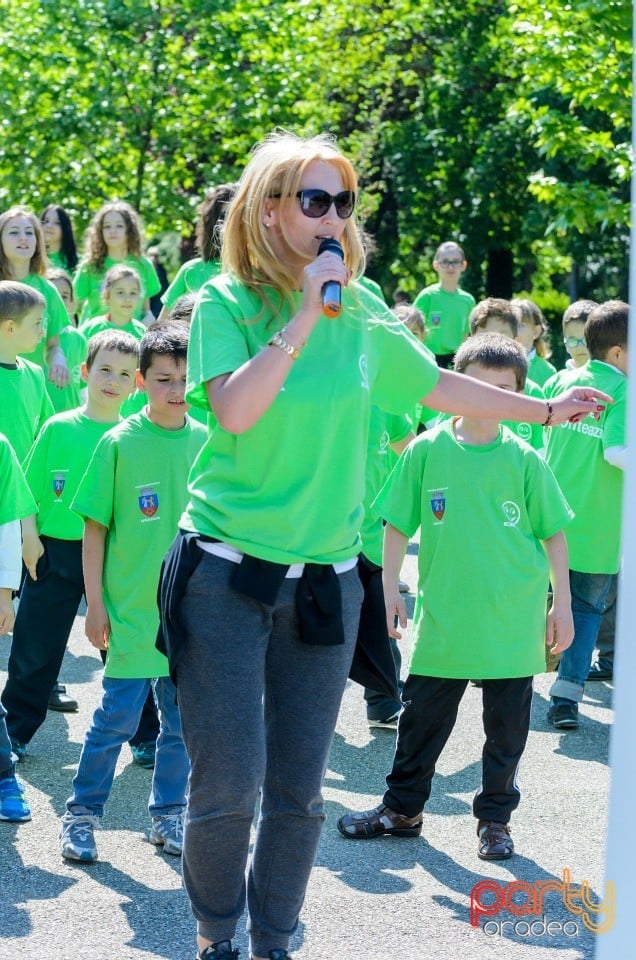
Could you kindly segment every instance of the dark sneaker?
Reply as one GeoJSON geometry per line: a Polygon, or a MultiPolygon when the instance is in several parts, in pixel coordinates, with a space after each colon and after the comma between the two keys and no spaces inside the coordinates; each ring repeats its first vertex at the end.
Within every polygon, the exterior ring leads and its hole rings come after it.
{"type": "Polygon", "coordinates": [[[372,810],[360,812],[351,812],[344,815],[337,822],[338,829],[343,836],[350,839],[368,839],[378,837],[385,834],[401,837],[415,837],[421,834],[423,818],[421,813],[411,818],[401,815],[382,803],[372,810]]]}
{"type": "Polygon", "coordinates": [[[605,666],[597,661],[591,667],[587,677],[587,681],[613,681],[613,669],[605,666]]]}
{"type": "Polygon", "coordinates": [[[577,729],[579,725],[578,710],[576,703],[561,703],[552,705],[549,710],[547,716],[547,720],[557,729],[577,729]]]}
{"type": "Polygon", "coordinates": [[[478,855],[480,859],[494,861],[508,859],[514,854],[514,845],[508,825],[499,822],[479,820],[477,828],[478,838],[478,855]]]}
{"type": "Polygon", "coordinates": [[[153,769],[155,765],[156,742],[152,741],[129,746],[133,757],[133,762],[145,769],[153,769]]]}
{"type": "Polygon", "coordinates": [[[21,761],[25,757],[27,750],[27,744],[14,738],[10,738],[11,747],[12,751],[15,756],[17,762],[21,761]]]}
{"type": "Polygon", "coordinates": [[[78,709],[78,701],[66,693],[66,686],[56,681],[48,699],[48,709],[60,712],[76,712],[78,709]]]}
{"type": "Polygon", "coordinates": [[[0,820],[8,822],[23,822],[31,820],[31,811],[25,797],[22,785],[19,783],[15,776],[10,776],[0,779],[0,820]]]}
{"type": "Polygon", "coordinates": [[[239,949],[233,949],[230,939],[229,940],[213,943],[198,954],[197,960],[238,960],[239,954],[239,949]]]}
{"type": "Polygon", "coordinates": [[[368,719],[368,726],[371,728],[386,729],[397,730],[398,719],[401,711],[399,709],[383,719],[368,719]]]}
{"type": "Polygon", "coordinates": [[[61,824],[59,837],[62,858],[82,862],[94,862],[99,858],[94,838],[94,829],[99,826],[99,818],[91,814],[74,814],[68,811],[61,819],[61,824]]]}

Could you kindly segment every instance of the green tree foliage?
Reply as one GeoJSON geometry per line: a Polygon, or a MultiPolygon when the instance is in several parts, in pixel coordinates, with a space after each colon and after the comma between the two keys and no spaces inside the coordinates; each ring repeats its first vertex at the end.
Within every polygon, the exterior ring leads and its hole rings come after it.
{"type": "Polygon", "coordinates": [[[432,278],[431,257],[439,241],[453,237],[465,246],[471,264],[466,286],[473,291],[507,293],[535,282],[548,288],[555,279],[546,263],[561,277],[577,262],[589,293],[619,291],[623,276],[629,161],[629,76],[631,5],[624,0],[523,0],[391,0],[143,0],[67,0],[62,11],[57,0],[9,0],[0,31],[0,207],[20,200],[38,209],[50,201],[65,203],[81,227],[103,201],[116,195],[136,205],[153,231],[190,232],[196,203],[209,184],[238,177],[252,144],[277,125],[307,135],[325,130],[334,133],[361,173],[363,217],[379,248],[369,271],[390,291],[399,284],[413,293],[432,278]]]}

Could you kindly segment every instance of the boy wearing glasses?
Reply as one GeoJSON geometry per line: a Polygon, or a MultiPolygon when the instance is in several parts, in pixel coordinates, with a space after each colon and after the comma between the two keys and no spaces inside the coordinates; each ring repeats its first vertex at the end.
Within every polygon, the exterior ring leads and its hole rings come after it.
{"type": "Polygon", "coordinates": [[[439,246],[434,257],[433,266],[439,277],[439,281],[423,289],[415,299],[414,306],[423,312],[425,319],[425,342],[435,355],[438,366],[445,368],[451,367],[455,352],[470,332],[468,318],[476,303],[474,297],[459,287],[460,277],[468,265],[461,247],[453,242],[444,242],[439,246]]]}
{"type": "Polygon", "coordinates": [[[571,304],[564,313],[562,321],[563,339],[564,345],[569,358],[566,362],[566,370],[577,369],[587,364],[589,357],[584,335],[585,324],[591,312],[599,304],[590,300],[579,300],[571,304]]]}

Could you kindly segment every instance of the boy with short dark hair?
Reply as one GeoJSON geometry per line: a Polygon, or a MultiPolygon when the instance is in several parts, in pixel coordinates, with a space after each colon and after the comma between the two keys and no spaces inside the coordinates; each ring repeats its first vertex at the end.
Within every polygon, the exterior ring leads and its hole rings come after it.
{"type": "Polygon", "coordinates": [[[190,466],[206,438],[206,430],[186,416],[188,405],[184,402],[188,329],[184,324],[151,325],[141,342],[137,385],[147,393],[148,405],[142,412],[123,421],[102,437],[71,506],[85,521],[84,544],[84,574],[87,601],[86,636],[95,647],[107,650],[102,699],[87,733],[60,834],[62,857],[90,863],[98,858],[94,835],[111,790],[121,745],[135,732],[148,690],[152,684],[161,717],[149,807],[152,822],[149,839],[170,854],[181,855],[189,763],[182,737],[175,688],[170,678],[167,659],[154,648],[159,621],[156,597],[161,562],[174,538],[187,498],[187,482],[190,466]]]}
{"type": "Polygon", "coordinates": [[[425,339],[428,347],[432,350],[440,367],[447,368],[452,365],[454,353],[462,342],[469,334],[468,316],[475,305],[474,297],[459,286],[461,276],[467,266],[465,255],[461,247],[456,242],[444,242],[438,248],[433,259],[433,267],[438,274],[439,280],[423,289],[416,297],[413,305],[424,313],[426,328],[425,339]]]}
{"type": "Polygon", "coordinates": [[[602,390],[613,398],[596,422],[588,418],[549,431],[546,457],[575,513],[575,517],[567,532],[570,571],[569,575],[575,631],[573,645],[561,657],[557,677],[550,691],[551,701],[548,719],[556,729],[576,729],[579,723],[578,704],[582,699],[602,616],[612,579],[619,569],[623,479],[627,456],[626,425],[629,305],[621,301],[609,301],[592,309],[585,325],[584,334],[590,358],[582,367],[563,372],[546,383],[545,390],[547,400],[574,386],[588,386],[602,390]]]}
{"type": "Polygon", "coordinates": [[[24,525],[23,550],[25,556],[36,558],[24,581],[14,630],[6,684],[2,697],[15,754],[22,759],[28,744],[45,719],[50,695],[58,675],[70,633],[84,593],[82,570],[82,550],[83,522],[69,507],[95,449],[104,434],[119,421],[119,408],[134,386],[139,344],[127,333],[113,332],[99,335],[90,342],[87,359],[82,365],[82,377],[87,386],[87,400],[84,406],[54,415],[44,425],[26,459],[25,474],[37,505],[35,520],[24,525]]]}
{"type": "Polygon", "coordinates": [[[12,281],[0,281],[0,430],[14,447],[19,463],[23,462],[41,426],[54,411],[47,393],[44,374],[41,368],[20,355],[34,350],[44,335],[42,319],[45,307],[44,298],[39,292],[24,284],[12,281]]]}
{"type": "MultiPolygon", "coordinates": [[[[514,850],[508,823],[521,798],[515,775],[528,736],[533,675],[545,670],[545,645],[558,652],[571,643],[572,629],[564,527],[572,516],[550,469],[534,450],[494,420],[458,416],[419,436],[406,449],[374,505],[386,520],[383,564],[388,633],[399,638],[393,617],[406,627],[406,608],[399,592],[397,579],[409,539],[421,527],[418,593],[413,625],[413,653],[403,695],[404,709],[399,719],[396,751],[383,802],[373,810],[343,815],[337,826],[345,838],[362,839],[383,835],[418,836],[422,828],[422,811],[430,793],[435,765],[455,723],[459,703],[471,677],[482,677],[484,733],[482,784],[472,803],[479,837],[478,856],[483,859],[508,859],[514,850]],[[551,571],[553,603],[546,620],[546,599],[551,571]],[[450,582],[447,570],[457,573],[450,582]]],[[[456,353],[455,370],[507,391],[522,391],[528,362],[522,346],[498,334],[486,334],[467,340],[456,353]]]]}

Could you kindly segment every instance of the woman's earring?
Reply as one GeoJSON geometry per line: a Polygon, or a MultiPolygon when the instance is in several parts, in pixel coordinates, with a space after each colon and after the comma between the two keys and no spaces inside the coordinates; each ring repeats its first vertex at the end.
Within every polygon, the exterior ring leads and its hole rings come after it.
{"type": "Polygon", "coordinates": [[[271,228],[270,227],[270,223],[263,221],[263,226],[267,229],[271,228]]]}

